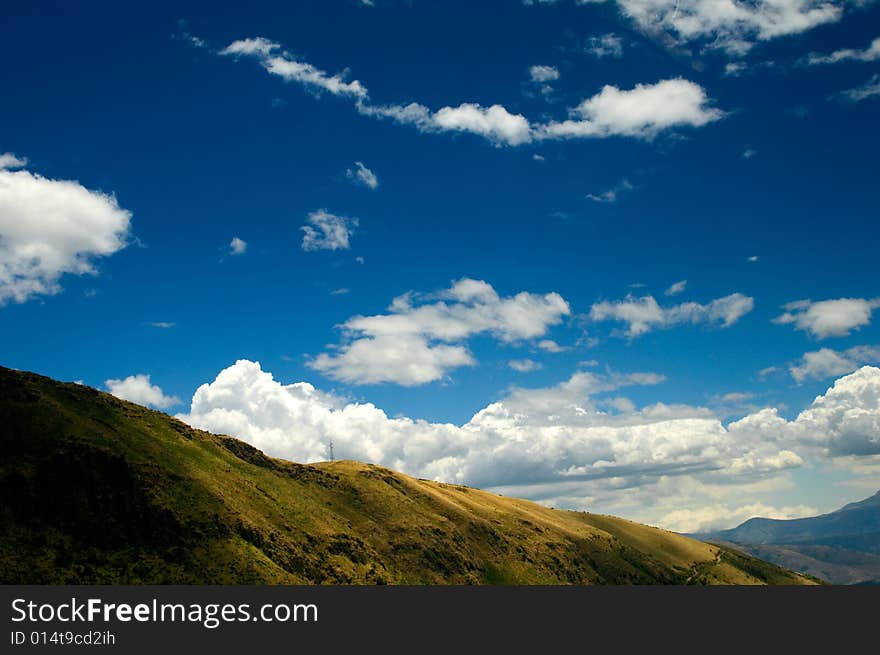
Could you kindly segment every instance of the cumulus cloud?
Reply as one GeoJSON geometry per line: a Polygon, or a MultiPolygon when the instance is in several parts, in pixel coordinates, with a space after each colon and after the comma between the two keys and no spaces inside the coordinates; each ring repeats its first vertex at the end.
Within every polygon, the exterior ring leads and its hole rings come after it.
{"type": "MultiPolygon", "coordinates": [[[[552,388],[513,388],[502,400],[488,405],[463,424],[435,423],[403,417],[391,418],[372,403],[354,403],[321,391],[306,382],[282,385],[255,362],[240,360],[194,392],[189,413],[179,417],[196,427],[240,437],[274,456],[305,462],[324,460],[330,439],[340,457],[376,463],[421,477],[471,485],[519,495],[560,506],[597,511],[610,506],[625,508],[628,497],[636,508],[657,505],[639,515],[677,529],[692,530],[716,520],[700,508],[694,516],[671,514],[686,503],[723,504],[731,490],[747,488],[752,499],[759,489],[777,488],[786,472],[802,467],[807,459],[825,453],[835,457],[863,458],[880,452],[880,368],[866,367],[841,379],[792,420],[783,419],[774,408],[764,409],[727,425],[705,408],[659,403],[639,408],[617,394],[627,386],[660,383],[664,378],[652,373],[609,373],[601,375],[580,371],[552,388]]],[[[737,509],[724,522],[741,519],[737,509]]]]}
{"type": "Polygon", "coordinates": [[[530,81],[537,83],[545,83],[558,80],[560,76],[558,69],[556,67],[545,65],[534,65],[529,68],[530,81]]]}
{"type": "Polygon", "coordinates": [[[880,364],[880,346],[856,346],[842,351],[838,351],[827,348],[805,353],[798,362],[789,366],[789,372],[798,383],[810,378],[817,379],[829,378],[852,372],[866,364],[880,364]]]}
{"type": "Polygon", "coordinates": [[[870,62],[880,59],[880,37],[873,39],[870,45],[863,49],[855,49],[849,48],[837,50],[827,55],[823,55],[818,53],[810,53],[807,57],[805,61],[807,65],[832,64],[849,60],[863,62],[870,62]]]}
{"type": "Polygon", "coordinates": [[[242,255],[246,253],[248,243],[242,239],[238,237],[233,237],[229,245],[229,253],[232,255],[242,255]]]}
{"type": "Polygon", "coordinates": [[[623,42],[621,38],[613,33],[608,33],[603,35],[590,37],[588,40],[585,48],[588,53],[598,58],[609,57],[620,58],[623,54],[623,42]]]}
{"type": "MultiPolygon", "coordinates": [[[[464,132],[481,136],[496,145],[516,146],[547,139],[627,137],[650,139],[662,131],[678,127],[699,127],[724,117],[724,112],[710,106],[710,100],[701,86],[683,79],[662,80],[654,84],[641,84],[627,91],[608,84],[598,93],[569,111],[571,118],[565,121],[533,122],[521,114],[511,112],[501,104],[484,105],[470,102],[444,106],[435,111],[418,102],[379,104],[372,101],[366,87],[357,80],[347,81],[347,72],[332,75],[282,49],[280,45],[262,37],[237,40],[218,52],[222,55],[256,58],[268,73],[299,84],[317,93],[326,93],[350,100],[361,115],[393,120],[398,123],[412,126],[423,132],[464,132]]],[[[530,74],[548,80],[559,72],[547,65],[530,68],[530,74]]]]}
{"type": "Polygon", "coordinates": [[[355,218],[350,218],[333,214],[323,209],[308,214],[307,224],[301,227],[304,234],[301,247],[305,251],[332,250],[344,250],[350,248],[350,239],[359,221],[355,218]]]}
{"type": "Polygon", "coordinates": [[[354,169],[350,168],[346,170],[346,177],[362,185],[374,190],[379,186],[378,178],[374,172],[368,168],[361,162],[356,161],[354,169]]]}
{"type": "Polygon", "coordinates": [[[818,447],[833,456],[874,456],[880,454],[880,367],[865,366],[852,373],[838,379],[824,395],[820,396],[792,422],[788,424],[790,440],[818,447]]]}
{"type": "Polygon", "coordinates": [[[314,358],[308,365],[332,378],[356,384],[372,384],[390,382],[407,386],[420,385],[440,379],[453,369],[477,364],[464,342],[476,334],[488,334],[504,343],[539,338],[571,312],[569,305],[559,294],[550,293],[542,295],[523,292],[503,298],[486,282],[463,277],[447,289],[435,294],[405,294],[394,299],[386,314],[351,317],[342,326],[345,339],[341,345],[314,358]]]}
{"type": "Polygon", "coordinates": [[[599,93],[583,101],[570,111],[571,118],[560,122],[552,121],[536,128],[539,138],[552,138],[556,139],[592,137],[626,136],[651,140],[664,130],[681,126],[700,127],[723,118],[724,112],[710,106],[708,97],[704,89],[695,83],[679,78],[660,81],[654,84],[637,84],[633,89],[623,90],[611,85],[605,85],[599,93]]]}
{"type": "Polygon", "coordinates": [[[815,302],[808,299],[796,301],[783,305],[784,313],[772,320],[777,324],[793,324],[797,330],[805,331],[819,339],[846,336],[855,330],[870,323],[873,311],[880,306],[880,297],[871,299],[855,298],[833,299],[815,302]]]}
{"type": "Polygon", "coordinates": [[[754,308],[754,299],[738,292],[727,296],[715,299],[706,304],[687,302],[665,308],[660,306],[652,296],[635,297],[631,295],[620,301],[602,301],[591,306],[590,318],[595,321],[613,320],[626,323],[628,327],[625,334],[630,337],[637,337],[655,329],[662,329],[685,324],[708,324],[723,328],[731,326],[754,308]]]}
{"type": "Polygon", "coordinates": [[[674,283],[664,291],[664,295],[668,296],[677,295],[683,292],[687,285],[687,280],[682,280],[674,283]]]}
{"type": "Polygon", "coordinates": [[[626,179],[623,180],[615,186],[595,194],[591,193],[587,194],[586,198],[595,202],[612,204],[617,202],[621,193],[623,192],[632,190],[635,187],[626,179]]]}
{"type": "Polygon", "coordinates": [[[64,274],[82,275],[96,273],[95,260],[111,255],[126,247],[129,236],[131,213],[120,207],[114,195],[88,189],[76,181],[51,179],[23,169],[27,161],[10,153],[0,154],[0,306],[9,302],[21,303],[38,296],[55,294],[61,291],[60,280],[64,274]]]}
{"type": "Polygon", "coordinates": [[[151,383],[150,374],[137,374],[121,379],[109,379],[105,381],[105,386],[111,394],[119,398],[135,403],[160,409],[165,409],[181,403],[180,399],[175,396],[167,396],[160,387],[151,383]]]}

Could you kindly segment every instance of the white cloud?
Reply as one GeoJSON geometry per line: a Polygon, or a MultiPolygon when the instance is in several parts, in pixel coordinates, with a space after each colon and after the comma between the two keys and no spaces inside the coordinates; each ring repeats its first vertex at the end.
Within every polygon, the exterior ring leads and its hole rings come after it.
{"type": "Polygon", "coordinates": [[[508,366],[515,371],[524,373],[539,370],[543,367],[541,364],[530,359],[518,359],[508,361],[508,366]]]}
{"type": "Polygon", "coordinates": [[[822,55],[818,53],[810,53],[805,60],[808,65],[831,64],[849,60],[864,62],[870,62],[880,59],[880,37],[873,40],[869,46],[862,50],[848,48],[835,51],[827,55],[822,55]]]}
{"type": "Polygon", "coordinates": [[[27,161],[6,153],[0,157],[0,277],[0,306],[11,301],[20,303],[41,295],[53,295],[61,290],[60,279],[65,274],[82,275],[96,273],[95,259],[111,255],[126,247],[129,235],[131,212],[121,208],[113,195],[88,189],[76,181],[50,179],[26,170],[9,170],[23,167],[27,161]]]}
{"type": "Polygon", "coordinates": [[[378,178],[374,172],[368,168],[362,163],[362,162],[358,161],[355,164],[355,169],[350,168],[346,170],[346,174],[347,178],[357,182],[362,185],[374,190],[379,186],[378,178]]]}
{"type": "Polygon", "coordinates": [[[331,75],[308,63],[299,61],[289,53],[282,50],[280,45],[262,37],[237,40],[219,52],[220,55],[243,56],[253,56],[259,58],[261,63],[268,72],[278,76],[287,81],[297,82],[316,92],[328,92],[334,95],[351,97],[357,99],[367,97],[366,90],[357,79],[350,82],[345,81],[346,73],[331,75]]]}
{"type": "Polygon", "coordinates": [[[151,384],[150,374],[137,374],[121,379],[109,379],[105,381],[105,386],[111,394],[119,398],[135,403],[160,409],[164,409],[179,404],[181,400],[175,396],[166,396],[159,386],[151,384]]]}
{"type": "MultiPolygon", "coordinates": [[[[757,43],[808,31],[818,26],[838,22],[848,4],[859,6],[865,3],[858,0],[851,3],[841,0],[769,0],[762,2],[742,2],[735,0],[614,0],[620,13],[631,20],[647,34],[661,36],[676,43],[703,42],[706,48],[719,48],[732,55],[743,55],[757,43]]],[[[560,0],[522,0],[525,5],[554,5],[560,0]]],[[[577,5],[598,4],[606,0],[575,0],[577,5]]]]}
{"type": "Polygon", "coordinates": [[[12,153],[7,152],[0,154],[0,170],[4,170],[21,168],[27,165],[27,159],[18,157],[12,153]]]}
{"type": "MultiPolygon", "coordinates": [[[[866,367],[843,378],[791,421],[781,418],[775,409],[764,409],[726,426],[706,408],[660,403],[639,408],[616,392],[625,386],[661,383],[663,377],[649,373],[598,375],[581,371],[553,387],[533,389],[514,388],[500,401],[487,405],[464,424],[435,423],[403,417],[391,418],[372,403],[352,403],[302,382],[283,386],[254,362],[241,360],[195,391],[189,413],[179,417],[195,427],[236,436],[275,456],[305,462],[325,459],[327,443],[332,439],[338,456],[387,466],[415,476],[477,486],[575,509],[618,512],[686,531],[741,521],[741,512],[773,513],[769,506],[742,508],[760,501],[760,494],[784,486],[786,473],[824,456],[861,461],[880,454],[880,368],[866,367]],[[674,514],[683,506],[697,507],[692,515],[674,514]]],[[[813,512],[803,508],[781,508],[790,515],[813,512]]]]}
{"type": "Polygon", "coordinates": [[[590,312],[590,318],[595,321],[613,320],[628,323],[628,328],[625,334],[630,337],[636,337],[646,333],[655,328],[661,329],[684,324],[696,324],[705,323],[724,328],[732,326],[743,316],[751,311],[754,305],[754,299],[739,293],[735,293],[724,297],[715,299],[706,304],[688,302],[664,308],[651,296],[636,297],[629,295],[621,301],[605,301],[594,304],[590,312]]]}
{"type": "Polygon", "coordinates": [[[880,95],[880,74],[874,74],[864,85],[841,92],[842,97],[852,102],[858,102],[875,96],[880,95]]]}
{"type": "Polygon", "coordinates": [[[531,82],[540,83],[545,83],[558,80],[560,76],[558,69],[556,67],[545,65],[534,65],[529,68],[529,74],[531,82]]]}
{"type": "Polygon", "coordinates": [[[150,322],[150,326],[161,329],[168,329],[172,328],[177,324],[174,322],[160,321],[150,322]]]}
{"type": "Polygon", "coordinates": [[[703,88],[692,82],[679,78],[660,81],[654,84],[637,84],[633,89],[623,90],[611,85],[605,85],[599,93],[583,101],[571,111],[572,118],[559,122],[553,121],[537,127],[539,138],[563,138],[625,136],[644,139],[651,139],[664,130],[680,126],[700,127],[724,117],[724,112],[709,106],[709,100],[703,88]]]}
{"type": "Polygon", "coordinates": [[[245,254],[248,245],[247,242],[236,236],[231,239],[229,246],[229,253],[232,255],[241,255],[245,254]]]}
{"type": "MultiPolygon", "coordinates": [[[[654,84],[641,84],[630,90],[622,90],[607,84],[601,91],[570,111],[572,118],[561,122],[533,123],[523,115],[511,112],[501,104],[484,105],[466,102],[442,107],[435,111],[417,102],[384,105],[373,103],[365,86],[358,81],[346,81],[347,72],[332,75],[283,51],[280,45],[262,37],[236,41],[220,51],[221,55],[244,56],[256,58],[267,72],[317,92],[325,92],[351,100],[361,115],[390,119],[401,124],[410,125],[423,132],[465,132],[481,136],[496,145],[516,146],[547,139],[578,138],[604,138],[617,135],[650,140],[662,131],[677,127],[699,127],[724,117],[724,112],[709,106],[710,101],[701,86],[683,79],[663,80],[654,84]]],[[[551,67],[538,67],[538,77],[552,76],[551,67]]]]}
{"type": "Polygon", "coordinates": [[[838,379],[824,395],[817,397],[809,407],[798,415],[794,421],[787,424],[789,440],[817,447],[833,456],[880,456],[880,367],[865,366],[852,373],[838,379]]]}
{"type": "Polygon", "coordinates": [[[871,299],[855,298],[843,298],[814,302],[810,300],[798,300],[782,306],[785,312],[771,321],[777,324],[794,324],[796,329],[808,332],[813,336],[819,339],[849,335],[852,331],[869,324],[873,310],[880,307],[880,297],[871,299]]]}
{"type": "Polygon", "coordinates": [[[622,192],[632,190],[634,187],[628,180],[624,179],[614,187],[595,194],[591,193],[586,195],[586,198],[595,202],[612,204],[616,202],[622,192]]]}
{"type": "Polygon", "coordinates": [[[622,39],[613,33],[608,33],[603,35],[590,37],[587,42],[586,51],[597,58],[610,57],[620,58],[623,54],[623,43],[622,39]]]}
{"type": "Polygon", "coordinates": [[[724,75],[728,77],[739,77],[747,68],[746,64],[739,62],[729,62],[725,64],[724,71],[724,75]]]}
{"type": "Polygon", "coordinates": [[[531,140],[531,128],[527,119],[519,114],[512,114],[501,105],[496,104],[486,108],[474,103],[464,103],[456,107],[443,107],[432,115],[432,123],[441,130],[452,131],[464,131],[480,135],[494,142],[515,145],[527,143],[531,140]]]}
{"type": "Polygon", "coordinates": [[[700,40],[707,42],[709,47],[720,48],[733,55],[745,54],[756,42],[771,40],[778,37],[805,32],[817,26],[839,21],[843,12],[843,3],[829,0],[770,0],[758,3],[746,3],[733,0],[616,0],[621,12],[649,34],[665,33],[682,43],[700,40]]]}
{"type": "Polygon", "coordinates": [[[537,153],[536,153],[532,155],[532,160],[541,162],[545,161],[545,157],[537,153]]]}
{"type": "Polygon", "coordinates": [[[314,358],[308,365],[332,378],[356,384],[372,384],[390,382],[407,386],[419,385],[440,379],[449,371],[462,366],[474,366],[476,362],[464,342],[473,335],[487,333],[502,342],[509,343],[542,337],[550,327],[559,323],[570,311],[568,303],[555,292],[542,295],[523,292],[507,297],[500,297],[492,286],[483,281],[464,278],[440,293],[424,295],[409,293],[394,299],[387,314],[352,317],[343,324],[344,342],[329,353],[323,353],[314,358]]]}
{"type": "Polygon", "coordinates": [[[763,379],[772,374],[777,373],[780,369],[776,366],[769,366],[758,371],[758,376],[763,379]]]}
{"type": "Polygon", "coordinates": [[[351,291],[347,288],[338,288],[330,291],[331,296],[332,295],[344,295],[349,293],[351,291]]]}
{"type": "Polygon", "coordinates": [[[358,224],[358,219],[339,216],[322,209],[309,213],[307,223],[300,228],[304,233],[302,244],[302,249],[308,251],[349,249],[350,245],[350,239],[354,230],[358,224]]]}
{"type": "Polygon", "coordinates": [[[733,403],[739,403],[743,402],[752,398],[754,394],[747,392],[730,392],[722,395],[720,398],[720,402],[733,403]]]}
{"type": "Polygon", "coordinates": [[[837,351],[827,348],[805,353],[798,363],[789,366],[789,371],[793,378],[799,383],[809,378],[819,379],[833,377],[852,372],[866,364],[880,364],[880,346],[855,346],[843,351],[837,351]]]}
{"type": "Polygon", "coordinates": [[[256,56],[267,57],[273,52],[280,49],[280,45],[262,37],[250,38],[235,41],[218,53],[222,55],[241,56],[256,56]]]}
{"type": "Polygon", "coordinates": [[[753,255],[748,257],[747,256],[747,261],[751,263],[755,263],[755,262],[759,261],[759,256],[755,255],[753,255]]]}
{"type": "Polygon", "coordinates": [[[538,341],[538,348],[547,352],[554,353],[559,353],[564,352],[570,349],[570,348],[562,346],[553,340],[547,339],[538,341]]]}
{"type": "Polygon", "coordinates": [[[819,515],[819,510],[814,507],[804,505],[777,507],[771,506],[761,503],[753,503],[733,508],[723,505],[716,505],[704,506],[693,509],[677,509],[663,516],[659,522],[666,528],[673,531],[686,533],[709,532],[727,528],[738,525],[751,518],[758,517],[777,519],[792,519],[819,515]]]}
{"type": "Polygon", "coordinates": [[[747,159],[747,160],[753,158],[756,154],[757,156],[757,152],[756,150],[751,148],[746,148],[741,154],[742,158],[747,159]]]}
{"type": "Polygon", "coordinates": [[[687,280],[682,280],[672,284],[671,286],[664,291],[664,295],[668,296],[677,295],[683,292],[687,285],[687,280]]]}

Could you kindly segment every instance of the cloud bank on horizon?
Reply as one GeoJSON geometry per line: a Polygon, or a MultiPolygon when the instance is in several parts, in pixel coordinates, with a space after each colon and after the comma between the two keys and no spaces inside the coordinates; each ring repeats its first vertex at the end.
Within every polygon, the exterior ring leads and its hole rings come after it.
{"type": "Polygon", "coordinates": [[[402,417],[392,418],[372,403],[351,402],[303,382],[283,385],[256,362],[241,359],[195,391],[189,412],[177,416],[192,426],[241,438],[273,456],[303,462],[326,461],[331,440],[339,457],[375,463],[416,476],[516,494],[575,509],[588,509],[597,502],[614,507],[626,493],[654,494],[655,502],[641,509],[641,519],[685,532],[716,528],[739,516],[737,508],[720,505],[692,508],[684,515],[676,507],[677,497],[664,498],[670,488],[699,487],[709,498],[783,479],[786,472],[804,467],[815,457],[829,457],[845,462],[880,457],[880,368],[865,366],[839,379],[792,420],[783,419],[776,408],[764,408],[725,425],[707,408],[657,403],[639,408],[611,395],[628,386],[656,384],[664,379],[655,373],[597,374],[580,370],[553,388],[514,388],[500,401],[487,405],[462,426],[402,417]]]}

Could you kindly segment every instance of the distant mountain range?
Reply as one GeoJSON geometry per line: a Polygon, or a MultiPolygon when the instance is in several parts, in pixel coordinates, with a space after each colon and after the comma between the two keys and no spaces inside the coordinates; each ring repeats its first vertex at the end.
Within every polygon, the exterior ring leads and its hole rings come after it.
{"type": "Polygon", "coordinates": [[[818,582],[728,547],[712,545],[618,518],[553,509],[467,487],[416,479],[378,466],[347,461],[303,465],[271,458],[243,441],[196,430],[176,419],[86,387],[0,367],[0,584],[146,583],[233,584],[814,584],[818,582]]]}
{"type": "Polygon", "coordinates": [[[872,496],[861,501],[851,503],[833,512],[815,517],[787,520],[753,518],[732,529],[692,536],[708,542],[731,544],[748,553],[787,568],[805,573],[835,584],[880,584],[880,491],[872,496]]]}

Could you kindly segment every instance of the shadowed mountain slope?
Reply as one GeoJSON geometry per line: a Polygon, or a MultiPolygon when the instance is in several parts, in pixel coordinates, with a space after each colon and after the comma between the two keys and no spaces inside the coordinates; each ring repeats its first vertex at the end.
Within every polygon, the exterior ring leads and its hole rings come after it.
{"type": "Polygon", "coordinates": [[[753,518],[732,529],[694,536],[707,541],[729,543],[750,554],[793,570],[800,571],[836,584],[849,584],[880,583],[880,491],[874,495],[861,501],[850,503],[838,510],[819,516],[788,520],[753,518]]]}

